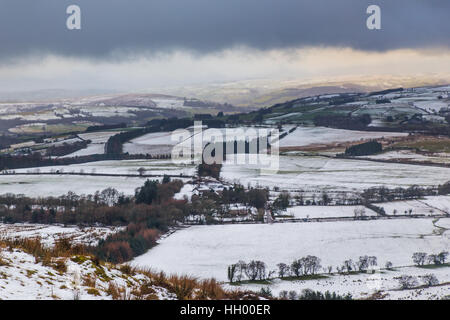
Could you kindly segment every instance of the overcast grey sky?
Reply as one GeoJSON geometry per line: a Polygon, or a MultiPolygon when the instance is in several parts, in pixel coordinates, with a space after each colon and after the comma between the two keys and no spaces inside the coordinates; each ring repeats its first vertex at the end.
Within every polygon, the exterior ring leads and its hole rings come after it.
{"type": "MultiPolygon", "coordinates": [[[[205,81],[227,81],[244,79],[248,62],[243,56],[256,54],[247,77],[275,77],[294,69],[300,77],[315,75],[303,60],[311,48],[326,50],[328,60],[331,50],[345,49],[368,54],[365,64],[373,66],[372,53],[377,52],[378,64],[383,55],[404,50],[416,50],[416,59],[411,60],[410,65],[421,65],[420,54],[424,58],[423,50],[440,51],[440,63],[447,63],[450,44],[450,1],[446,0],[201,0],[0,0],[0,84],[7,90],[57,86],[70,87],[69,77],[75,87],[114,87],[128,89],[131,85],[109,76],[130,77],[134,75],[130,70],[145,72],[147,78],[143,75],[137,76],[143,87],[157,84],[176,85],[205,81]],[[366,28],[366,9],[369,4],[378,4],[382,10],[382,31],[371,31],[366,28]],[[70,31],[66,29],[66,7],[71,4],[78,4],[82,11],[82,30],[70,31]],[[197,70],[201,76],[197,77],[190,75],[197,70]],[[288,60],[276,63],[281,56],[288,60]],[[102,72],[105,76],[100,78],[97,72],[102,72]],[[270,68],[265,73],[259,68],[270,68]],[[156,78],[164,74],[159,83],[156,78]],[[172,81],[167,74],[173,73],[172,81]],[[235,78],[230,71],[236,71],[235,78]]],[[[417,66],[417,72],[426,72],[425,66],[417,66]]],[[[356,70],[349,64],[349,70],[356,70]]],[[[132,87],[140,85],[133,82],[132,87]]]]}

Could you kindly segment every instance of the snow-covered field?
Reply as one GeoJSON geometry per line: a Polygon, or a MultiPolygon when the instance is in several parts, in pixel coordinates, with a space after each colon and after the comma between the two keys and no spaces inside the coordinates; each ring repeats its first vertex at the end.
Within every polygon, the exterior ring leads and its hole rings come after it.
{"type": "MultiPolygon", "coordinates": [[[[369,255],[378,257],[378,264],[383,266],[389,260],[396,266],[412,265],[411,257],[414,252],[438,253],[450,249],[449,230],[443,233],[435,232],[438,228],[434,226],[432,219],[400,219],[396,220],[349,221],[341,222],[280,223],[268,224],[195,226],[180,230],[161,240],[159,245],[143,255],[133,260],[134,265],[159,269],[168,272],[189,274],[201,277],[215,277],[226,282],[226,267],[241,260],[249,261],[254,259],[264,261],[272,271],[276,268],[276,264],[283,262],[288,263],[307,255],[314,255],[322,259],[322,266],[341,266],[344,260],[349,259],[357,260],[360,255],[369,255]]],[[[438,223],[448,219],[441,219],[438,223]]]]}
{"type": "Polygon", "coordinates": [[[161,154],[171,154],[173,146],[177,143],[171,140],[171,136],[172,132],[158,132],[156,133],[150,133],[134,139],[127,143],[123,144],[123,151],[132,154],[150,154],[154,155],[161,154]]]}
{"type": "Polygon", "coordinates": [[[309,218],[330,218],[351,217],[355,217],[355,211],[359,217],[362,211],[364,212],[363,216],[377,216],[376,212],[373,211],[362,206],[296,206],[288,208],[285,212],[281,212],[282,215],[286,215],[291,216],[294,218],[302,219],[309,218]]]}
{"type": "Polygon", "coordinates": [[[443,163],[450,163],[450,154],[439,154],[430,156],[426,155],[419,154],[408,150],[401,150],[397,151],[390,151],[383,153],[374,155],[366,156],[361,157],[366,158],[380,160],[392,160],[396,159],[403,160],[412,160],[418,162],[423,162],[428,161],[426,162],[443,163]]]}
{"type": "Polygon", "coordinates": [[[426,204],[431,207],[437,209],[435,210],[440,210],[446,213],[450,213],[450,196],[437,196],[435,197],[425,197],[425,199],[420,200],[421,202],[426,204]]]}
{"type": "Polygon", "coordinates": [[[97,154],[104,154],[105,152],[105,145],[104,143],[100,143],[96,144],[92,143],[85,148],[74,152],[65,156],[61,157],[62,158],[68,158],[86,156],[97,154]]]}
{"type": "MultiPolygon", "coordinates": [[[[170,160],[123,160],[121,161],[103,161],[63,166],[56,166],[35,168],[19,169],[15,170],[16,175],[0,175],[0,194],[12,193],[15,194],[22,194],[33,197],[59,196],[65,194],[70,191],[80,194],[93,194],[97,191],[103,190],[109,187],[114,188],[127,195],[134,195],[135,189],[142,186],[147,178],[139,176],[138,168],[144,168],[144,174],[151,175],[155,175],[150,180],[162,180],[164,174],[179,176],[180,174],[189,176],[195,174],[195,167],[181,162],[173,162],[170,160]],[[91,176],[87,174],[136,175],[136,177],[108,176],[91,176]],[[58,174],[47,175],[39,174],[27,175],[27,173],[54,173],[58,171],[61,173],[69,173],[69,175],[56,175],[58,174]],[[70,173],[83,173],[83,176],[77,175],[70,175],[70,173]]],[[[179,178],[184,181],[188,178],[179,178]]]]}
{"type": "Polygon", "coordinates": [[[280,140],[280,147],[300,147],[315,144],[326,144],[373,139],[385,137],[387,138],[399,136],[406,136],[406,133],[382,132],[376,132],[358,131],[337,129],[322,127],[298,127],[296,130],[280,140]]]}
{"type": "Polygon", "coordinates": [[[105,154],[105,145],[110,137],[121,132],[116,131],[106,131],[104,132],[95,132],[79,134],[79,137],[84,140],[91,140],[91,143],[84,149],[79,150],[75,152],[63,157],[68,157],[85,156],[95,154],[105,154]]]}
{"type": "MultiPolygon", "coordinates": [[[[329,191],[355,191],[377,186],[385,186],[389,188],[400,187],[407,187],[412,185],[433,186],[444,183],[450,180],[450,168],[446,168],[392,163],[382,163],[360,160],[332,159],[323,157],[301,156],[279,156],[279,172],[267,171],[262,172],[263,165],[239,164],[234,164],[232,160],[227,161],[223,166],[220,176],[228,182],[239,182],[243,185],[259,186],[272,188],[277,187],[281,190],[292,191],[296,190],[329,191]]],[[[277,159],[273,158],[271,162],[275,163],[277,159]]]]}
{"type": "Polygon", "coordinates": [[[63,238],[70,238],[72,243],[91,245],[96,245],[100,239],[104,239],[108,236],[121,230],[123,228],[113,227],[109,228],[105,227],[96,227],[80,228],[76,226],[66,227],[58,225],[51,225],[29,224],[20,223],[18,224],[0,224],[0,238],[5,239],[28,238],[39,238],[44,245],[51,246],[55,243],[55,240],[63,238]]]}
{"type": "Polygon", "coordinates": [[[42,173],[55,172],[57,171],[67,173],[81,173],[114,174],[118,175],[123,174],[139,175],[138,169],[145,168],[145,174],[152,175],[159,175],[163,176],[164,174],[173,175],[193,175],[195,172],[195,168],[193,165],[185,164],[180,161],[164,160],[115,160],[91,162],[80,164],[76,164],[64,166],[52,166],[36,168],[18,169],[14,171],[17,173],[29,173],[37,172],[42,173]]]}
{"type": "MultiPolygon", "coordinates": [[[[438,215],[445,214],[449,211],[444,209],[445,205],[441,204],[434,206],[427,204],[427,200],[409,200],[407,201],[399,201],[383,203],[377,203],[375,206],[382,207],[387,215],[407,215],[411,213],[413,215],[438,215]]],[[[440,202],[432,199],[440,197],[429,197],[429,202],[440,202]]]]}
{"type": "Polygon", "coordinates": [[[66,194],[70,191],[80,194],[93,194],[97,191],[103,190],[109,187],[114,188],[126,195],[134,195],[135,189],[142,186],[147,178],[133,177],[109,177],[81,176],[55,175],[12,175],[10,176],[0,176],[0,194],[12,193],[13,194],[23,194],[32,197],[39,197],[60,196],[66,194]]]}
{"type": "MultiPolygon", "coordinates": [[[[142,177],[138,177],[140,168],[144,169],[143,173],[147,175],[155,175],[149,179],[156,180],[161,180],[165,174],[177,176],[182,175],[190,176],[195,174],[195,166],[180,161],[164,160],[118,160],[116,161],[102,161],[64,166],[54,166],[35,168],[15,169],[16,175],[0,175],[0,194],[12,193],[15,194],[22,194],[33,197],[59,196],[65,194],[70,191],[80,194],[93,194],[97,191],[103,190],[109,187],[114,188],[127,195],[134,195],[135,189],[142,186],[147,178],[142,177]],[[136,175],[136,177],[90,176],[87,174],[136,175]],[[59,171],[61,173],[67,173],[64,175],[41,175],[36,173],[55,173],[59,171]],[[76,175],[70,176],[69,173],[86,174],[82,176],[76,175]],[[27,175],[27,173],[34,173],[33,175],[27,175]]],[[[179,178],[185,182],[185,178],[179,178]]]]}
{"type": "Polygon", "coordinates": [[[428,112],[439,112],[440,109],[449,107],[449,104],[445,102],[439,101],[419,101],[414,103],[414,105],[419,108],[425,110],[428,112]]]}

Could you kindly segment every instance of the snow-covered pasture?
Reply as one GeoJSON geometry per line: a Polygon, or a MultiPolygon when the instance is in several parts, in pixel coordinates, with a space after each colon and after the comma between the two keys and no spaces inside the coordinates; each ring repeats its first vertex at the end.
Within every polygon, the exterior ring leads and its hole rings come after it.
{"type": "Polygon", "coordinates": [[[449,107],[448,103],[440,101],[417,101],[419,102],[414,102],[414,105],[418,108],[425,110],[428,112],[435,113],[433,112],[438,112],[443,108],[447,108],[449,107]]]}
{"type": "Polygon", "coordinates": [[[175,132],[159,132],[146,134],[130,141],[124,144],[124,152],[128,152],[130,154],[150,154],[154,155],[161,154],[171,154],[174,147],[178,145],[178,150],[185,150],[194,153],[194,143],[198,143],[204,147],[207,143],[211,142],[213,138],[217,141],[229,141],[251,139],[258,137],[258,134],[263,135],[267,135],[268,128],[264,128],[260,133],[258,128],[252,127],[227,128],[217,129],[208,129],[200,131],[199,127],[196,132],[193,127],[188,129],[182,134],[172,134],[175,132]]]}
{"type": "MultiPolygon", "coordinates": [[[[60,196],[66,194],[71,191],[77,194],[93,194],[97,191],[103,190],[109,187],[114,188],[126,195],[134,195],[135,189],[142,186],[147,178],[133,177],[105,177],[87,176],[53,175],[10,175],[10,176],[0,176],[0,194],[12,193],[13,194],[22,194],[31,197],[39,197],[60,196]]],[[[154,180],[159,178],[151,178],[154,180]]]]}
{"type": "Polygon", "coordinates": [[[434,211],[439,211],[439,210],[445,213],[450,214],[450,196],[438,196],[434,197],[424,197],[426,198],[419,200],[423,203],[431,207],[432,208],[437,209],[434,211]]]}
{"type": "Polygon", "coordinates": [[[367,156],[363,156],[362,158],[368,158],[378,160],[409,160],[417,162],[423,162],[444,163],[450,163],[450,154],[446,154],[442,153],[433,155],[424,155],[416,153],[410,150],[399,150],[397,151],[390,151],[379,154],[367,156]]]}
{"type": "Polygon", "coordinates": [[[84,156],[96,154],[105,154],[105,145],[110,137],[119,133],[119,131],[105,131],[103,132],[93,132],[80,134],[78,135],[81,139],[86,140],[90,140],[91,142],[87,147],[65,156],[63,157],[71,157],[84,156]]]}
{"type": "MultiPolygon", "coordinates": [[[[245,186],[250,185],[254,186],[267,187],[271,189],[276,188],[287,191],[293,191],[297,190],[322,192],[323,191],[361,191],[370,187],[385,186],[389,188],[400,187],[408,187],[412,185],[431,186],[442,184],[450,180],[450,168],[424,166],[393,163],[385,163],[359,160],[337,159],[309,156],[279,156],[279,170],[261,170],[268,167],[261,164],[256,165],[248,164],[235,164],[231,158],[222,166],[221,177],[228,182],[238,182],[245,186]]],[[[274,156],[269,161],[276,163],[278,159],[274,156]]]]}
{"type": "Polygon", "coordinates": [[[173,146],[177,143],[171,140],[171,132],[158,132],[156,133],[150,133],[134,139],[123,145],[123,152],[131,154],[150,154],[154,155],[161,154],[171,154],[173,146]]]}
{"type": "Polygon", "coordinates": [[[138,160],[115,160],[91,162],[81,164],[77,164],[62,166],[52,166],[35,168],[17,169],[14,171],[17,173],[31,173],[35,172],[44,173],[58,172],[71,173],[79,173],[81,172],[87,174],[91,173],[102,174],[112,174],[116,175],[127,174],[138,175],[140,167],[141,168],[145,169],[144,174],[153,175],[159,175],[163,176],[164,174],[173,175],[193,175],[195,172],[195,165],[186,164],[180,161],[148,159],[138,160]]]}
{"type": "Polygon", "coordinates": [[[68,158],[86,156],[97,154],[104,154],[105,152],[105,145],[104,143],[100,143],[96,144],[92,143],[87,145],[87,147],[74,152],[70,154],[66,155],[60,158],[68,158]]]}
{"type": "Polygon", "coordinates": [[[377,213],[373,211],[362,206],[296,206],[288,208],[286,211],[280,213],[281,215],[292,216],[292,218],[300,219],[313,218],[333,218],[350,217],[361,216],[361,215],[369,217],[373,216],[377,216],[377,213]]]}
{"type": "Polygon", "coordinates": [[[226,272],[228,266],[239,261],[261,260],[265,262],[270,270],[276,269],[276,263],[290,263],[294,260],[309,255],[314,255],[320,258],[323,266],[341,266],[344,260],[349,259],[357,260],[362,255],[376,256],[381,267],[389,260],[396,266],[412,265],[411,255],[416,252],[438,253],[450,249],[449,232],[437,233],[432,219],[398,219],[392,220],[293,223],[225,225],[195,226],[180,230],[161,240],[158,246],[133,260],[132,264],[143,267],[150,267],[172,273],[190,274],[201,277],[214,277],[220,280],[227,281],[226,272]]]}
{"type": "MultiPolygon", "coordinates": [[[[444,209],[445,205],[437,205],[436,207],[428,204],[426,201],[418,200],[410,200],[406,201],[398,201],[383,203],[377,203],[375,206],[382,207],[387,215],[410,215],[408,214],[417,215],[440,215],[445,214],[449,211],[444,209]]],[[[429,197],[429,202],[438,202],[432,199],[436,197],[429,197]]]]}
{"type": "Polygon", "coordinates": [[[300,147],[315,144],[322,144],[339,143],[371,139],[375,139],[384,137],[387,138],[408,135],[404,133],[384,132],[376,132],[360,131],[336,129],[323,127],[298,127],[296,130],[280,140],[280,147],[300,147]]]}

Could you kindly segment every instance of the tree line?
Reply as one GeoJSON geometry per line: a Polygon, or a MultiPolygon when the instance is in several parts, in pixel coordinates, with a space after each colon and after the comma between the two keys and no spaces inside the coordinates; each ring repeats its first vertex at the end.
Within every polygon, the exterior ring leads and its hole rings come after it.
{"type": "Polygon", "coordinates": [[[65,158],[53,158],[45,156],[38,152],[28,155],[12,155],[8,154],[4,155],[0,155],[0,171],[27,168],[51,166],[67,166],[67,165],[109,160],[123,160],[146,159],[164,159],[170,156],[164,155],[141,155],[137,154],[133,155],[125,154],[96,154],[65,158]]]}
{"type": "Polygon", "coordinates": [[[381,143],[378,142],[374,140],[375,141],[371,141],[360,144],[354,145],[347,148],[346,149],[344,155],[347,156],[364,156],[376,154],[381,152],[382,151],[382,147],[381,143]]]}
{"type": "Polygon", "coordinates": [[[80,150],[87,148],[88,144],[90,144],[92,140],[84,140],[82,141],[77,141],[73,143],[66,143],[66,142],[61,145],[53,145],[47,148],[45,154],[47,157],[54,156],[58,157],[63,156],[65,156],[80,150]]]}
{"type": "Polygon", "coordinates": [[[341,129],[356,130],[362,130],[366,129],[371,122],[372,121],[370,115],[366,114],[360,115],[362,116],[341,115],[327,114],[329,115],[319,115],[313,118],[313,122],[315,126],[321,126],[341,129]]]}
{"type": "Polygon", "coordinates": [[[183,221],[189,210],[185,200],[174,200],[173,197],[181,188],[184,184],[178,180],[171,181],[167,177],[162,183],[155,181],[147,181],[143,187],[136,189],[135,197],[127,197],[113,189],[109,188],[94,195],[84,196],[79,196],[73,193],[57,198],[45,198],[35,199],[19,196],[5,195],[0,198],[0,220],[5,223],[27,222],[31,223],[94,226],[102,225],[109,226],[125,226],[124,230],[110,236],[99,242],[98,246],[87,250],[103,260],[118,263],[130,260],[134,257],[143,253],[154,245],[159,235],[178,223],[183,221]]]}

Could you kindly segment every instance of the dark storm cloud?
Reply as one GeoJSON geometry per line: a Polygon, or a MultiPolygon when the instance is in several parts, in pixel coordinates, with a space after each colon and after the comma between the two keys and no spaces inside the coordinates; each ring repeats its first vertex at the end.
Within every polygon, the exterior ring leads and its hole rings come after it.
{"type": "Polygon", "coordinates": [[[102,58],[117,50],[138,53],[142,51],[157,52],[164,50],[182,48],[194,50],[199,54],[231,47],[235,45],[245,45],[259,49],[266,49],[308,46],[348,46],[359,49],[380,51],[399,48],[450,47],[450,20],[448,16],[450,9],[450,0],[257,0],[48,0],[0,0],[0,58],[7,58],[49,53],[102,58]],[[369,31],[366,27],[366,9],[369,4],[379,4],[382,9],[382,31],[369,31]],[[69,4],[78,4],[82,10],[82,31],[68,31],[65,26],[67,16],[66,9],[69,4]]]}

